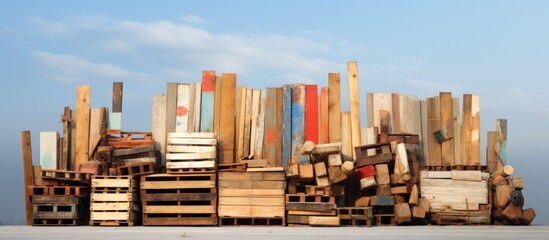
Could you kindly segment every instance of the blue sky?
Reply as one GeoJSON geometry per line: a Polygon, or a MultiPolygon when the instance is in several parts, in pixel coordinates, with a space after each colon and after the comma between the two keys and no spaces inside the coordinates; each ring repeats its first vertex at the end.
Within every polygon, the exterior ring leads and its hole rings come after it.
{"type": "MultiPolygon", "coordinates": [[[[0,101],[4,114],[0,121],[3,174],[0,174],[0,188],[3,198],[0,207],[0,221],[19,223],[24,217],[20,130],[32,130],[35,163],[38,161],[38,136],[40,131],[61,130],[59,116],[66,105],[74,107],[76,86],[82,84],[91,85],[91,107],[111,106],[112,81],[124,81],[123,130],[150,130],[151,94],[164,92],[166,81],[199,82],[203,69],[238,73],[238,83],[258,88],[300,82],[327,85],[327,72],[342,72],[342,79],[346,79],[346,61],[358,60],[362,126],[366,125],[366,92],[395,92],[417,95],[422,98],[435,95],[442,91],[452,91],[455,97],[467,93],[480,94],[483,147],[487,131],[495,129],[495,119],[509,118],[509,162],[525,180],[526,207],[534,207],[538,213],[537,223],[549,223],[549,211],[542,203],[548,198],[543,171],[549,167],[544,148],[544,137],[549,135],[549,129],[541,124],[549,120],[549,101],[545,94],[549,87],[549,14],[549,1],[337,1],[165,1],[161,2],[129,1],[1,1],[0,6],[0,77],[2,83],[0,101]]],[[[348,103],[343,103],[343,110],[348,109],[348,103]]]]}

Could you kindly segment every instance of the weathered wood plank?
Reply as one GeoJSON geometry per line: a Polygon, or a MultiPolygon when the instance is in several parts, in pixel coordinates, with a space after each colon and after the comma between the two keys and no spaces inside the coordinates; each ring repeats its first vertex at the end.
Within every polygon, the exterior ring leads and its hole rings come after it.
{"type": "Polygon", "coordinates": [[[318,144],[318,120],[319,122],[318,115],[318,86],[315,84],[309,84],[305,86],[305,110],[304,114],[305,122],[305,141],[311,141],[315,144],[318,144]]]}
{"type": "Polygon", "coordinates": [[[216,79],[215,75],[215,71],[204,70],[202,73],[201,96],[200,132],[214,132],[214,115],[215,93],[216,79]]]}
{"type": "Polygon", "coordinates": [[[305,121],[304,117],[305,101],[305,85],[301,84],[292,85],[292,116],[291,118],[292,122],[291,126],[292,138],[292,147],[291,156],[297,156],[304,142],[304,125],[305,121]]]}
{"type": "Polygon", "coordinates": [[[254,159],[263,159],[264,157],[263,150],[264,144],[263,144],[264,139],[265,121],[265,97],[262,97],[261,99],[260,106],[261,104],[260,109],[256,122],[256,136],[255,140],[254,159]]]}
{"type": "Polygon", "coordinates": [[[428,107],[427,100],[421,100],[420,102],[421,116],[421,138],[420,147],[420,158],[422,164],[425,165],[430,165],[429,156],[429,139],[430,135],[427,133],[429,132],[428,127],[428,107]]]}
{"type": "Polygon", "coordinates": [[[244,119],[243,142],[243,158],[247,158],[250,154],[250,141],[251,127],[252,107],[252,103],[253,89],[248,88],[246,92],[246,103],[245,101],[246,110],[244,115],[244,119]]]}
{"type": "Polygon", "coordinates": [[[80,165],[86,163],[89,159],[89,141],[90,107],[90,86],[78,86],[77,89],[76,120],[76,153],[75,157],[76,159],[74,168],[78,169],[80,165]]]}
{"type": "Polygon", "coordinates": [[[283,85],[283,89],[282,110],[283,114],[282,133],[282,167],[286,167],[291,158],[292,147],[291,144],[292,142],[291,137],[292,115],[292,90],[290,85],[283,85]]]}
{"type": "Polygon", "coordinates": [[[214,110],[213,119],[214,117],[213,124],[213,131],[216,135],[217,136],[221,136],[219,135],[220,131],[220,124],[221,104],[221,97],[222,83],[222,79],[220,76],[216,76],[215,81],[215,91],[214,96],[215,94],[214,101],[214,110]]]}
{"type": "Polygon", "coordinates": [[[195,115],[196,111],[195,107],[196,93],[196,84],[194,83],[190,83],[188,84],[184,84],[188,86],[188,109],[186,117],[187,117],[187,130],[182,132],[196,132],[194,131],[195,125],[195,115]]]}
{"type": "Polygon", "coordinates": [[[64,112],[61,118],[61,119],[63,123],[63,133],[61,151],[61,157],[58,165],[58,169],[63,170],[70,170],[71,156],[71,141],[72,137],[71,126],[72,119],[71,118],[71,111],[70,107],[66,106],[64,109],[64,112]]]}
{"type": "Polygon", "coordinates": [[[282,140],[283,118],[283,98],[283,89],[281,88],[277,88],[276,110],[276,129],[275,142],[276,148],[275,167],[283,167],[282,158],[283,145],[282,140]]]}
{"type": "Polygon", "coordinates": [[[434,132],[440,129],[440,112],[439,96],[433,97],[427,99],[428,130],[427,134],[428,138],[429,157],[428,157],[430,165],[437,165],[439,166],[443,164],[441,159],[442,155],[442,151],[441,146],[436,140],[434,136],[434,132]]]}
{"type": "Polygon", "coordinates": [[[31,200],[32,189],[27,187],[34,184],[33,177],[34,179],[32,160],[32,155],[31,138],[30,131],[22,131],[21,133],[23,164],[23,171],[25,188],[25,199],[26,221],[26,225],[31,225],[33,221],[32,216],[33,218],[33,206],[31,200]]]}
{"type": "Polygon", "coordinates": [[[486,155],[486,159],[487,171],[491,174],[498,172],[498,170],[502,169],[503,167],[495,149],[495,147],[497,143],[497,138],[498,132],[496,131],[488,131],[487,134],[486,155]]]}
{"type": "Polygon", "coordinates": [[[59,136],[57,132],[40,132],[40,165],[43,169],[47,169],[56,170],[58,166],[58,144],[59,136]]]}
{"type": "Polygon", "coordinates": [[[341,135],[342,141],[342,150],[341,150],[343,161],[352,161],[352,154],[353,150],[352,146],[350,120],[350,113],[348,112],[341,112],[341,126],[342,131],[341,135]]]}
{"type": "MultiPolygon", "coordinates": [[[[400,107],[401,109],[400,103],[401,105],[400,98],[400,94],[396,93],[392,93],[391,96],[392,100],[392,115],[391,113],[392,130],[390,133],[396,134],[400,134],[402,133],[401,126],[401,116],[400,107]]],[[[410,121],[412,120],[408,120],[406,121],[410,121]]]]}
{"type": "Polygon", "coordinates": [[[392,131],[392,98],[392,94],[390,93],[373,93],[372,96],[372,104],[368,104],[373,106],[372,107],[373,121],[374,121],[372,126],[369,125],[369,127],[376,127],[380,128],[380,111],[383,110],[389,112],[389,119],[388,132],[391,133],[392,131]]]}
{"type": "Polygon", "coordinates": [[[496,142],[494,150],[498,156],[500,161],[500,165],[502,165],[503,166],[507,164],[507,119],[497,119],[496,122],[496,129],[497,135],[496,142]]]}
{"type": "Polygon", "coordinates": [[[166,168],[169,169],[191,168],[214,168],[215,166],[215,161],[196,161],[194,162],[167,162],[166,164],[166,168]]]}
{"type": "MultiPolygon", "coordinates": [[[[439,94],[440,104],[440,112],[441,128],[446,130],[449,136],[453,138],[454,134],[453,107],[452,96],[450,92],[442,92],[439,94]]],[[[454,157],[455,153],[454,146],[454,141],[451,139],[441,143],[441,161],[442,165],[446,166],[450,166],[454,164],[454,157]]]]}
{"type": "Polygon", "coordinates": [[[329,73],[328,76],[328,123],[329,129],[328,138],[330,143],[338,142],[342,142],[341,131],[342,126],[341,123],[341,98],[340,73],[329,73]]]}
{"type": "Polygon", "coordinates": [[[465,94],[463,96],[463,109],[462,132],[462,149],[463,153],[462,158],[464,165],[480,165],[480,118],[479,99],[479,95],[465,94]]]}
{"type": "Polygon", "coordinates": [[[168,138],[178,138],[197,139],[214,139],[216,137],[215,133],[207,132],[199,133],[201,132],[171,132],[173,133],[168,133],[168,138]]]}
{"type": "Polygon", "coordinates": [[[320,133],[320,139],[321,139],[320,143],[328,143],[329,141],[329,111],[328,92],[328,88],[326,87],[322,87],[321,89],[320,104],[320,117],[321,121],[319,135],[320,133]]]}
{"type": "Polygon", "coordinates": [[[250,153],[248,157],[250,159],[254,157],[255,153],[255,148],[257,129],[257,123],[260,109],[261,99],[261,90],[256,89],[252,89],[252,106],[251,111],[250,140],[250,144],[249,149],[250,153]]]}
{"type": "Polygon", "coordinates": [[[236,74],[225,73],[222,75],[223,81],[222,79],[221,113],[220,118],[222,119],[220,127],[219,144],[220,151],[219,158],[219,163],[234,163],[234,148],[235,114],[235,105],[236,85],[237,81],[236,74]]]}
{"type": "Polygon", "coordinates": [[[236,159],[243,159],[245,155],[244,154],[244,128],[245,124],[246,102],[246,95],[247,89],[246,85],[244,85],[239,87],[237,91],[236,114],[236,137],[235,142],[236,150],[235,155],[236,153],[236,159]]]}
{"type": "Polygon", "coordinates": [[[201,114],[202,99],[201,88],[201,83],[196,83],[195,85],[195,89],[194,108],[194,131],[192,132],[200,132],[201,114]]]}
{"type": "Polygon", "coordinates": [[[166,86],[166,132],[176,132],[177,105],[178,97],[177,99],[178,92],[178,83],[172,82],[168,82],[166,86]]]}
{"type": "Polygon", "coordinates": [[[189,86],[188,84],[178,84],[177,89],[177,105],[176,107],[177,111],[176,115],[175,132],[188,132],[189,116],[190,99],[189,86]]]}
{"type": "MultiPolygon", "coordinates": [[[[360,103],[359,96],[358,73],[358,67],[356,61],[348,62],[348,77],[349,99],[349,106],[350,110],[351,126],[352,148],[354,149],[355,146],[361,146],[360,129],[360,103]]],[[[356,161],[356,155],[355,151],[352,151],[352,157],[353,161],[356,161]]]]}
{"type": "Polygon", "coordinates": [[[120,113],[122,112],[123,86],[123,82],[113,82],[112,102],[112,112],[116,112],[120,113]]]}
{"type": "Polygon", "coordinates": [[[461,111],[459,98],[452,98],[453,124],[453,137],[451,140],[454,144],[454,164],[457,165],[463,165],[462,162],[462,150],[461,146],[462,142],[461,143],[462,132],[460,112],[461,111]]]}
{"type": "Polygon", "coordinates": [[[89,138],[89,148],[88,150],[90,155],[93,156],[95,150],[101,139],[102,133],[102,127],[103,119],[105,116],[103,115],[103,111],[100,109],[91,109],[90,112],[90,117],[89,138]]]}
{"type": "Polygon", "coordinates": [[[276,125],[277,127],[276,120],[276,115],[277,115],[276,111],[277,89],[275,88],[266,88],[265,111],[265,121],[264,144],[264,158],[267,159],[269,166],[275,166],[276,156],[276,125]]]}

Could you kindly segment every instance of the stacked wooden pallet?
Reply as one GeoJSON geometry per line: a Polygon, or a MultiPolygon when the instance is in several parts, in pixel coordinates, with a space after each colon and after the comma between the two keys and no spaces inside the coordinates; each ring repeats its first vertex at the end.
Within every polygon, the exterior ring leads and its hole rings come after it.
{"type": "Polygon", "coordinates": [[[198,133],[177,132],[168,134],[168,142],[166,158],[166,173],[215,173],[216,169],[217,141],[214,133],[198,133]]]}
{"type": "Polygon", "coordinates": [[[132,226],[140,224],[141,220],[141,207],[138,188],[139,184],[138,178],[133,176],[94,176],[91,183],[90,216],[90,226],[132,226]]]}
{"type": "Polygon", "coordinates": [[[289,226],[316,225],[339,226],[339,218],[337,215],[336,208],[335,197],[327,195],[299,194],[286,194],[286,200],[287,220],[289,226]]]}
{"type": "Polygon", "coordinates": [[[172,174],[155,174],[142,176],[140,185],[141,193],[141,199],[143,207],[143,225],[147,226],[170,225],[205,225],[210,226],[217,225],[217,218],[216,209],[217,199],[216,174],[184,174],[180,175],[172,174]]]}
{"type": "Polygon", "coordinates": [[[255,226],[261,225],[274,226],[283,226],[286,224],[285,219],[285,201],[284,197],[286,186],[284,172],[279,171],[277,172],[219,172],[219,201],[218,212],[220,220],[220,226],[242,225],[255,226]]]}

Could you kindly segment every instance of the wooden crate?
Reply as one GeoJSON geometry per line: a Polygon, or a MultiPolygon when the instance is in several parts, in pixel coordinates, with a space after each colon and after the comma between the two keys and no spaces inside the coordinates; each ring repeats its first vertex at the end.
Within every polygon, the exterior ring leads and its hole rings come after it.
{"type": "Polygon", "coordinates": [[[109,146],[113,147],[115,149],[142,147],[153,146],[154,142],[151,132],[123,132],[119,130],[115,129],[108,129],[107,132],[108,142],[109,146]]]}
{"type": "Polygon", "coordinates": [[[61,226],[70,226],[79,225],[83,223],[87,216],[86,206],[83,198],[73,196],[53,195],[32,195],[33,211],[33,220],[32,224],[38,226],[46,226],[50,225],[61,226]]]}
{"type": "Polygon", "coordinates": [[[391,148],[390,143],[379,143],[377,144],[373,144],[360,146],[356,146],[354,150],[356,151],[357,161],[356,166],[359,167],[370,165],[381,164],[385,164],[390,162],[394,160],[393,155],[391,148]],[[374,155],[369,154],[367,153],[372,151],[376,151],[374,155]]]}
{"type": "Polygon", "coordinates": [[[219,203],[218,210],[221,220],[220,224],[225,225],[285,225],[285,195],[286,181],[284,172],[219,172],[219,203]]]}
{"type": "Polygon", "coordinates": [[[177,132],[177,133],[168,133],[168,141],[166,159],[166,173],[210,173],[215,172],[217,161],[217,141],[214,133],[191,133],[177,132]]]}
{"type": "Polygon", "coordinates": [[[152,174],[156,171],[154,171],[155,163],[153,162],[145,162],[141,163],[138,163],[116,167],[116,171],[117,175],[121,176],[126,175],[140,176],[141,175],[152,174]]]}
{"type": "Polygon", "coordinates": [[[138,188],[138,184],[139,180],[135,177],[131,176],[94,176],[91,183],[92,189],[90,204],[90,225],[95,226],[133,226],[140,223],[141,215],[141,209],[138,188]]]}
{"type": "MultiPolygon", "coordinates": [[[[41,173],[41,177],[44,185],[51,185],[48,183],[56,183],[63,184],[61,183],[72,184],[89,184],[92,174],[82,172],[74,171],[54,170],[42,169],[41,173]]],[[[59,185],[57,184],[50,184],[53,185],[59,185]]]]}
{"type": "Polygon", "coordinates": [[[340,219],[340,225],[345,226],[364,226],[371,227],[373,223],[374,216],[372,207],[342,207],[337,209],[338,215],[340,219]]]}
{"type": "Polygon", "coordinates": [[[217,201],[216,174],[188,174],[184,175],[168,174],[154,174],[150,175],[141,176],[141,199],[143,207],[143,225],[149,226],[160,225],[194,225],[213,226],[218,224],[216,207],[217,201]]]}

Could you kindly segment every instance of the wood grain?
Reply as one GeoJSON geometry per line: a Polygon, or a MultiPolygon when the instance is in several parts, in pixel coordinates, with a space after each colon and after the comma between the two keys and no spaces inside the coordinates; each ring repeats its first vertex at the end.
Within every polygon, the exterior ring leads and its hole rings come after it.
{"type": "Polygon", "coordinates": [[[78,86],[77,90],[76,121],[76,154],[75,169],[78,169],[80,165],[86,163],[89,159],[89,144],[90,110],[90,98],[89,100],[90,92],[90,86],[78,86]]]}
{"type": "Polygon", "coordinates": [[[223,81],[222,79],[221,110],[220,119],[222,119],[220,127],[219,145],[220,151],[220,156],[219,163],[234,163],[234,148],[235,114],[235,105],[236,85],[237,81],[236,74],[229,73],[225,73],[222,75],[223,81]]]}
{"type": "Polygon", "coordinates": [[[216,79],[215,75],[215,71],[206,71],[206,70],[202,72],[201,97],[201,101],[200,128],[200,132],[214,132],[214,115],[215,93],[216,79]]]}
{"type": "Polygon", "coordinates": [[[291,129],[292,135],[291,140],[292,138],[292,147],[291,156],[293,157],[299,155],[299,152],[304,142],[304,125],[305,121],[304,117],[305,101],[305,84],[296,84],[292,86],[292,115],[291,119],[292,119],[291,129]]]}
{"type": "Polygon", "coordinates": [[[343,112],[341,113],[342,133],[342,152],[341,150],[343,161],[352,161],[352,151],[353,153],[351,136],[350,117],[350,113],[348,112],[343,112]]]}
{"type": "MultiPolygon", "coordinates": [[[[359,96],[358,73],[358,69],[357,62],[353,61],[348,63],[348,78],[349,98],[349,102],[351,122],[351,127],[352,147],[359,146],[361,145],[360,131],[360,103],[359,96]]],[[[356,155],[355,151],[352,151],[352,157],[353,161],[356,161],[356,155]]]]}
{"type": "Polygon", "coordinates": [[[285,167],[287,166],[288,162],[291,158],[292,147],[291,144],[292,142],[291,137],[292,115],[292,109],[291,111],[292,103],[292,90],[290,85],[283,85],[282,114],[283,112],[282,135],[282,166],[285,167]]]}
{"type": "MultiPolygon", "coordinates": [[[[446,130],[449,136],[453,138],[454,134],[453,107],[452,96],[450,92],[442,92],[439,94],[440,104],[440,112],[441,128],[446,130]]],[[[453,139],[451,139],[441,143],[441,159],[442,165],[447,166],[454,165],[454,159],[455,152],[454,147],[454,143],[453,139]]]]}
{"type": "Polygon", "coordinates": [[[439,96],[435,97],[431,97],[427,99],[428,131],[427,131],[429,154],[429,165],[439,166],[442,165],[442,151],[441,146],[436,140],[434,136],[434,132],[440,129],[440,112],[439,96]]]}
{"type": "Polygon", "coordinates": [[[318,85],[305,85],[305,141],[311,141],[315,144],[318,144],[318,121],[319,123],[318,114],[318,85]]]}
{"type": "Polygon", "coordinates": [[[34,174],[33,172],[31,138],[30,131],[22,131],[21,134],[22,145],[23,167],[25,199],[26,221],[26,225],[31,225],[33,221],[32,216],[33,218],[33,206],[31,200],[32,189],[28,187],[34,184],[33,180],[34,174]]]}
{"type": "Polygon", "coordinates": [[[341,122],[341,92],[340,73],[329,73],[328,76],[328,123],[329,129],[328,138],[330,143],[338,142],[342,141],[341,133],[342,129],[341,122]]]}
{"type": "Polygon", "coordinates": [[[222,83],[222,79],[220,76],[216,76],[215,85],[214,109],[213,119],[213,132],[217,135],[215,136],[219,137],[220,129],[220,124],[221,104],[221,93],[222,87],[221,89],[222,83]]]}
{"type": "Polygon", "coordinates": [[[122,107],[123,87],[123,82],[113,82],[112,102],[112,112],[122,112],[122,107]]]}
{"type": "Polygon", "coordinates": [[[176,130],[176,125],[177,105],[177,101],[178,83],[172,82],[168,82],[166,86],[166,132],[175,132],[176,130]]]}
{"type": "Polygon", "coordinates": [[[153,135],[155,142],[155,150],[160,152],[160,156],[161,166],[165,166],[166,160],[166,104],[167,98],[165,94],[155,94],[152,98],[152,122],[151,127],[153,135]]]}
{"type": "Polygon", "coordinates": [[[266,88],[265,111],[264,150],[264,157],[268,162],[268,166],[274,167],[276,163],[276,130],[277,132],[276,116],[277,88],[266,88]]]}
{"type": "Polygon", "coordinates": [[[321,121],[319,135],[320,133],[320,139],[323,140],[319,143],[328,143],[329,141],[329,110],[328,105],[329,107],[328,96],[328,88],[326,87],[322,87],[321,91],[320,102],[320,117],[321,121]]]}

